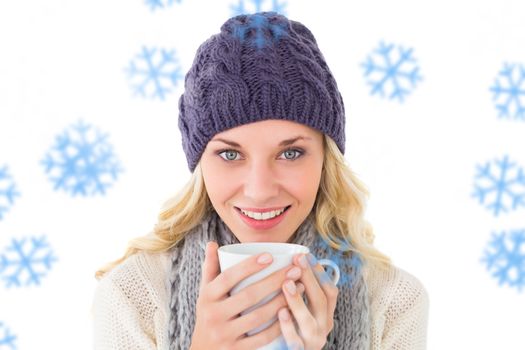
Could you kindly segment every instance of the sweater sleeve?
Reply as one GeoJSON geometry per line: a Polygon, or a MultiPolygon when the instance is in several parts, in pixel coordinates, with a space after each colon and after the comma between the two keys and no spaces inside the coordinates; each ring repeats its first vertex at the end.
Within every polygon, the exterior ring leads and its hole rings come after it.
{"type": "Polygon", "coordinates": [[[155,324],[155,318],[158,313],[155,301],[142,273],[138,267],[137,261],[138,257],[133,257],[117,267],[99,280],[95,290],[92,307],[93,323],[93,338],[95,350],[150,350],[157,349],[157,344],[155,324]]]}
{"type": "Polygon", "coordinates": [[[112,278],[104,277],[99,283],[94,293],[93,306],[93,328],[94,350],[151,350],[156,349],[155,342],[144,328],[141,316],[139,310],[125,294],[121,287],[118,286],[112,278]]]}
{"type": "Polygon", "coordinates": [[[382,342],[381,343],[381,350],[426,350],[429,300],[428,293],[421,282],[415,277],[402,270],[398,271],[402,275],[391,294],[391,301],[385,315],[385,324],[382,342]]]}

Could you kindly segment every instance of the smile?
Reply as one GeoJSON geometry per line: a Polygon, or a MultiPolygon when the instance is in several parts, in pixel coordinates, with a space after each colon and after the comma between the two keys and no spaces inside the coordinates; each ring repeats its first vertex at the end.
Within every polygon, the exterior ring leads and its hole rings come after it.
{"type": "Polygon", "coordinates": [[[288,210],[291,206],[291,205],[283,209],[262,213],[251,212],[242,210],[236,207],[235,208],[244,222],[250,227],[257,230],[264,230],[269,229],[275,226],[281,222],[287,214],[288,210]]]}

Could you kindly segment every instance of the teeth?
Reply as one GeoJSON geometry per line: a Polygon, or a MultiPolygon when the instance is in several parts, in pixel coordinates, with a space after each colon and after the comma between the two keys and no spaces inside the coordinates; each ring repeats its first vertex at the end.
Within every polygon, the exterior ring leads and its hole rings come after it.
{"type": "Polygon", "coordinates": [[[243,214],[256,220],[267,220],[271,218],[273,218],[283,213],[285,208],[279,210],[266,212],[262,213],[246,211],[241,209],[241,210],[243,214]]]}

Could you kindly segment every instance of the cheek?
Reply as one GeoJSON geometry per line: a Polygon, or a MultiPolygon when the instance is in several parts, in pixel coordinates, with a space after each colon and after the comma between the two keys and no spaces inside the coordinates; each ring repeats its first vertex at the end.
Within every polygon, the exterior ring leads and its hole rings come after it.
{"type": "Polygon", "coordinates": [[[221,177],[217,175],[218,173],[215,165],[203,156],[202,165],[202,173],[205,187],[208,195],[210,199],[214,205],[217,200],[217,198],[221,196],[221,177]]]}
{"type": "Polygon", "coordinates": [[[286,174],[286,181],[282,183],[285,190],[303,202],[309,202],[314,201],[318,190],[320,178],[320,169],[313,167],[305,168],[300,171],[286,174]]]}
{"type": "Polygon", "coordinates": [[[223,203],[233,196],[235,192],[238,187],[239,181],[234,175],[229,172],[227,177],[224,170],[217,167],[208,167],[205,172],[203,168],[203,174],[206,190],[211,201],[214,206],[223,203]]]}

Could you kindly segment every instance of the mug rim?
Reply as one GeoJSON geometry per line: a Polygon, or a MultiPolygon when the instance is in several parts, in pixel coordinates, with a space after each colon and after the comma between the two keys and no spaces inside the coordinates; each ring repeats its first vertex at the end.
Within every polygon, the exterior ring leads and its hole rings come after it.
{"type": "MultiPolygon", "coordinates": [[[[251,255],[254,253],[234,252],[229,249],[234,249],[240,246],[260,246],[264,245],[281,246],[285,246],[287,247],[294,246],[300,249],[305,250],[305,252],[309,252],[309,248],[303,245],[298,244],[294,243],[278,242],[248,242],[244,243],[240,242],[242,243],[238,243],[223,245],[217,249],[223,253],[241,255],[251,255]]],[[[297,252],[278,253],[274,253],[268,252],[275,256],[288,255],[293,254],[297,254],[297,252]]]]}

